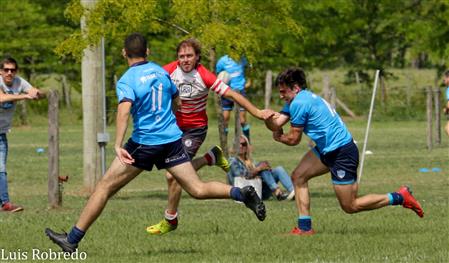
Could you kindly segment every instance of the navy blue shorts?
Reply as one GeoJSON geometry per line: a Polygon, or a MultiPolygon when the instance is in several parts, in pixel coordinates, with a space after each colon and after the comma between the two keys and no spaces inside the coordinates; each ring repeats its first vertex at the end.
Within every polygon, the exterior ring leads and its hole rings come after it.
{"type": "Polygon", "coordinates": [[[181,129],[183,133],[182,137],[182,141],[185,149],[187,153],[191,159],[195,156],[197,152],[205,140],[207,133],[208,126],[204,126],[204,127],[188,129],[181,129]]]}
{"type": "Polygon", "coordinates": [[[170,143],[159,145],[145,145],[139,144],[135,142],[130,138],[124,147],[136,161],[131,165],[144,170],[151,171],[154,164],[159,169],[164,169],[172,167],[180,164],[186,162],[190,161],[190,159],[182,144],[182,139],[170,143]]]}
{"type": "MultiPolygon", "coordinates": [[[[221,106],[223,111],[229,111],[233,110],[234,105],[234,101],[232,100],[227,99],[223,97],[221,97],[221,106]]],[[[244,89],[240,91],[235,91],[239,93],[244,97],[247,98],[247,96],[245,91],[244,89]]],[[[245,109],[241,107],[240,106],[240,111],[245,111],[245,109]]]]}
{"type": "Polygon", "coordinates": [[[359,162],[359,152],[357,147],[351,139],[351,142],[330,152],[323,155],[319,153],[315,146],[314,152],[319,154],[320,159],[322,163],[328,167],[331,173],[332,180],[333,184],[354,184],[357,180],[357,170],[359,162]]]}

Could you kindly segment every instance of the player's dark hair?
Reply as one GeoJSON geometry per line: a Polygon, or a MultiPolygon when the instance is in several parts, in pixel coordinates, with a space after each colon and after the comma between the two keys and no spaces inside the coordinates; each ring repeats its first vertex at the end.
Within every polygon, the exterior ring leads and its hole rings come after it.
{"type": "Polygon", "coordinates": [[[445,77],[449,77],[449,69],[445,71],[444,74],[445,77]]]}
{"type": "Polygon", "coordinates": [[[0,68],[3,69],[5,64],[14,64],[17,71],[19,69],[17,61],[13,58],[9,56],[5,57],[0,63],[0,68]]]}
{"type": "Polygon", "coordinates": [[[198,40],[197,40],[193,38],[189,38],[180,42],[177,47],[177,55],[182,47],[192,47],[195,53],[195,54],[199,56],[199,62],[201,59],[201,45],[198,40]]]}
{"type": "Polygon", "coordinates": [[[145,58],[147,55],[146,51],[147,49],[147,41],[143,35],[139,33],[132,33],[126,37],[124,44],[125,51],[128,58],[145,58]]]}
{"type": "Polygon", "coordinates": [[[306,78],[304,71],[301,68],[291,67],[285,70],[278,75],[276,79],[275,84],[278,88],[280,85],[284,85],[292,89],[295,84],[296,84],[302,89],[307,89],[306,78]]]}

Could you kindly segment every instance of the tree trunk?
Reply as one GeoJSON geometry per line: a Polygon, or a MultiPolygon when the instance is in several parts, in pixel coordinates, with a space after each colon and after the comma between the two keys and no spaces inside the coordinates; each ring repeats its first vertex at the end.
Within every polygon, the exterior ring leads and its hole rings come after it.
{"type": "Polygon", "coordinates": [[[268,70],[266,73],[265,86],[265,108],[269,108],[270,106],[271,99],[272,93],[272,81],[273,75],[271,70],[268,70]]]}
{"type": "MultiPolygon", "coordinates": [[[[100,148],[97,142],[97,134],[102,133],[103,129],[103,99],[101,95],[102,83],[102,65],[103,61],[102,52],[100,45],[87,47],[83,52],[82,65],[82,93],[83,99],[82,103],[83,107],[83,164],[84,184],[85,190],[92,194],[96,184],[102,176],[101,169],[101,155],[100,148]]],[[[97,0],[81,0],[83,7],[92,8],[96,5],[97,0]]],[[[86,31],[86,24],[85,17],[82,17],[81,22],[82,33],[86,31]]]]}
{"type": "Polygon", "coordinates": [[[60,77],[62,88],[64,99],[65,104],[68,110],[71,110],[71,95],[70,86],[68,85],[67,78],[65,75],[61,75],[60,77]]]}

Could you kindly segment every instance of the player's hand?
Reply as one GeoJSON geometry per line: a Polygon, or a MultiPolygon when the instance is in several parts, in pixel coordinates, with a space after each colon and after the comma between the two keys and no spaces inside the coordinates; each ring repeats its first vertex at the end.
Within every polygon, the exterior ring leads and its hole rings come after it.
{"type": "Polygon", "coordinates": [[[446,115],[449,114],[449,108],[447,107],[443,108],[444,115],[445,113],[446,115]]]}
{"type": "Polygon", "coordinates": [[[261,110],[261,117],[263,120],[267,120],[275,115],[276,112],[272,111],[274,110],[268,109],[263,109],[265,110],[261,110]]]}
{"type": "Polygon", "coordinates": [[[281,116],[282,115],[278,112],[273,111],[273,115],[272,115],[267,119],[265,120],[272,121],[273,121],[281,116]]]}
{"type": "Polygon", "coordinates": [[[274,130],[272,135],[274,140],[278,142],[281,142],[281,136],[283,135],[283,131],[284,130],[280,129],[276,131],[275,132],[274,130]]]}
{"type": "Polygon", "coordinates": [[[119,159],[122,164],[126,164],[130,165],[134,163],[135,161],[133,157],[124,149],[120,147],[116,147],[115,151],[116,151],[117,158],[119,159]]]}

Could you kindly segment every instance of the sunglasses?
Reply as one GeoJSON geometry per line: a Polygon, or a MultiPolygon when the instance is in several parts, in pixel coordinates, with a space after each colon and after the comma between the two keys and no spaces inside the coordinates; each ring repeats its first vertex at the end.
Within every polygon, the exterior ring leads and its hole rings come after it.
{"type": "Polygon", "coordinates": [[[240,142],[240,145],[243,146],[247,146],[247,143],[245,142],[240,142]]]}
{"type": "Polygon", "coordinates": [[[18,70],[17,69],[13,68],[3,68],[2,70],[7,73],[8,72],[14,73],[18,70]]]}

